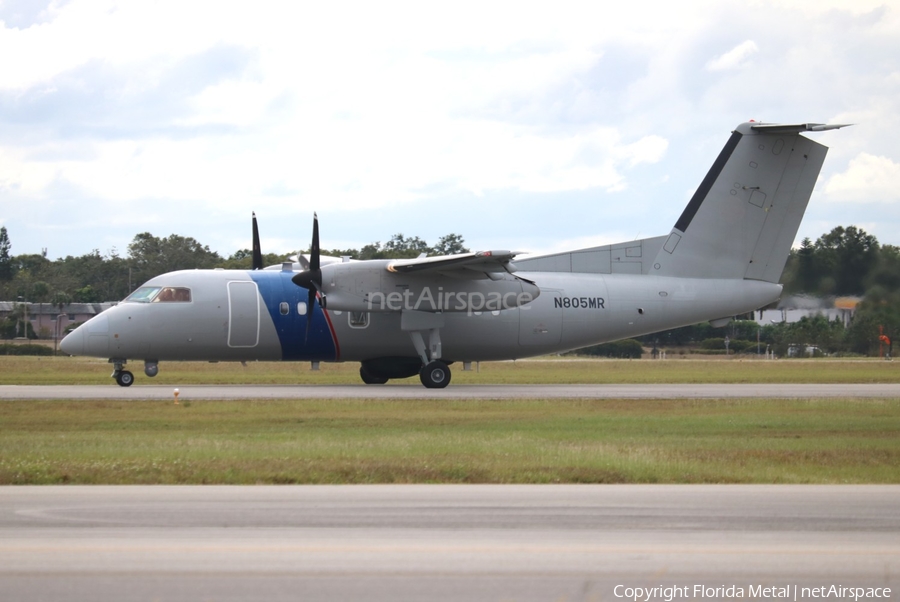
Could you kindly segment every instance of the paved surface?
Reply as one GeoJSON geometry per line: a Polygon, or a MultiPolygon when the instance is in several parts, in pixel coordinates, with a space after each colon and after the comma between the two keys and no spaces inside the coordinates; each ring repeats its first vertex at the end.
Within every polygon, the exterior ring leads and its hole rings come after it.
{"type": "MultiPolygon", "coordinates": [[[[900,486],[568,486],[61,487],[0,487],[0,589],[3,601],[186,600],[375,600],[633,600],[626,588],[687,587],[678,600],[731,599],[724,587],[742,588],[746,599],[752,587],[788,587],[788,598],[804,599],[802,587],[893,588],[889,599],[897,599],[900,586],[900,486]]],[[[641,599],[666,599],[662,591],[641,599]]]]}
{"type": "MultiPolygon", "coordinates": [[[[339,398],[515,399],[522,398],[736,398],[762,397],[785,398],[863,397],[900,398],[900,384],[629,384],[605,385],[450,385],[445,389],[427,389],[418,384],[371,386],[361,385],[190,385],[178,386],[180,399],[284,399],[339,398]]],[[[0,385],[0,399],[172,399],[175,386],[139,385],[125,388],[112,384],[106,385],[78,386],[33,386],[0,385]]]]}

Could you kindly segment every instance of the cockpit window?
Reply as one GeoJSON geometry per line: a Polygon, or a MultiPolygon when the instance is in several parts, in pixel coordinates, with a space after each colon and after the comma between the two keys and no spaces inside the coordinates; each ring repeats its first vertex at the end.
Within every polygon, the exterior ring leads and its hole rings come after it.
{"type": "Polygon", "coordinates": [[[157,303],[186,302],[191,302],[191,289],[184,287],[164,287],[152,302],[157,303]]]}
{"type": "Polygon", "coordinates": [[[134,302],[149,303],[154,299],[161,289],[161,287],[144,286],[137,289],[124,300],[127,302],[134,302]]]}
{"type": "Polygon", "coordinates": [[[191,302],[192,298],[190,289],[185,287],[168,287],[146,286],[139,288],[126,298],[125,302],[156,303],[191,302]]]}

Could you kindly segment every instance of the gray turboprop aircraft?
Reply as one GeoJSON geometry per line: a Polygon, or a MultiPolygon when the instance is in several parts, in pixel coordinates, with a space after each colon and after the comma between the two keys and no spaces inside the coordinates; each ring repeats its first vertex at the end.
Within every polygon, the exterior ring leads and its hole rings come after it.
{"type": "Polygon", "coordinates": [[[514,261],[516,253],[498,250],[418,259],[354,261],[320,256],[318,220],[314,217],[310,257],[263,269],[255,214],[253,218],[253,270],[180,270],[153,278],[120,303],[74,330],[59,345],[65,353],[110,358],[118,385],[131,386],[135,376],[124,368],[128,359],[144,360],[145,375],[156,376],[160,360],[232,361],[271,360],[322,362],[359,361],[361,379],[369,385],[417,375],[427,388],[443,388],[451,381],[450,363],[523,358],[572,349],[701,322],[724,324],[734,315],[753,311],[778,299],[782,289],[778,282],[828,149],[799,133],[837,129],[844,125],[802,124],[787,125],[747,122],[736,128],[668,235],[514,261]]]}

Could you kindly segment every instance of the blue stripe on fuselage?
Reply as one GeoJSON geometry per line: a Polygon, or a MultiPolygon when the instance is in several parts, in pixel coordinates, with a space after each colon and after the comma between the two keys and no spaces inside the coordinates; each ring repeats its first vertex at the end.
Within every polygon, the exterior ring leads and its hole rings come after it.
{"type": "Polygon", "coordinates": [[[277,332],[282,349],[282,359],[288,361],[337,361],[337,348],[323,310],[317,302],[306,311],[311,311],[308,338],[306,334],[307,316],[298,314],[298,302],[308,303],[308,290],[296,285],[291,281],[294,272],[257,270],[248,273],[257,284],[261,295],[277,332]],[[285,301],[288,305],[288,315],[281,314],[281,305],[285,301]]]}

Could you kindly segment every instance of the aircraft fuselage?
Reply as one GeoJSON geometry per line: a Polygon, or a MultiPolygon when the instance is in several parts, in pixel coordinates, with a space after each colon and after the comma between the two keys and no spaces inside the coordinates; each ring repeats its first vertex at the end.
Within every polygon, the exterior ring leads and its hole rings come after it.
{"type": "MultiPolygon", "coordinates": [[[[402,327],[403,312],[422,313],[422,305],[453,289],[454,281],[423,296],[421,292],[394,299],[409,306],[395,310],[346,311],[307,306],[307,291],[291,283],[291,271],[189,270],[164,274],[147,282],[143,287],[182,288],[190,290],[190,302],[122,302],[65,338],[64,350],[68,353],[156,362],[170,360],[227,361],[360,361],[389,356],[416,356],[408,331],[402,327]],[[308,332],[306,312],[312,311],[308,332]]],[[[441,357],[446,361],[482,361],[520,358],[562,351],[752,311],[780,297],[781,285],[752,280],[680,278],[617,274],[516,273],[523,278],[540,280],[540,293],[526,305],[492,310],[486,297],[481,308],[476,303],[464,311],[435,312],[443,318],[441,357]]]]}

